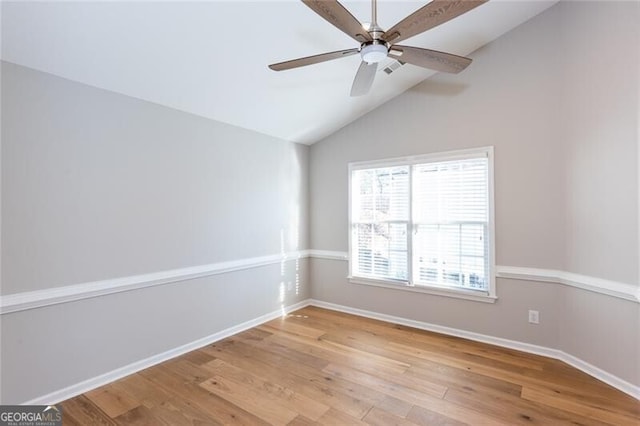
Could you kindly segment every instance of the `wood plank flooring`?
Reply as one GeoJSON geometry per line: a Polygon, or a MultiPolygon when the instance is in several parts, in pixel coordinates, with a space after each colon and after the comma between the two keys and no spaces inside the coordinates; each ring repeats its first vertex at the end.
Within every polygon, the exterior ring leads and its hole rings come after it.
{"type": "Polygon", "coordinates": [[[197,350],[66,401],[62,404],[65,425],[267,425],[518,425],[640,425],[640,402],[629,396],[559,361],[484,344],[308,306],[294,313],[197,350]]]}

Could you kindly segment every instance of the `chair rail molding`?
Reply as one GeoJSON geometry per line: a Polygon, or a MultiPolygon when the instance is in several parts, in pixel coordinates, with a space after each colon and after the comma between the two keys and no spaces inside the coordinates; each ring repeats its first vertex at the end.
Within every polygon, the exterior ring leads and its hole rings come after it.
{"type": "MultiPolygon", "coordinates": [[[[496,278],[509,279],[544,282],[560,284],[611,296],[635,302],[640,304],[640,286],[564,271],[538,268],[511,266],[504,266],[498,265],[496,268],[496,278]]],[[[348,253],[343,251],[317,250],[309,250],[309,257],[321,259],[348,261],[348,253]]]]}
{"type": "Polygon", "coordinates": [[[64,286],[32,291],[11,294],[0,296],[0,315],[57,304],[64,303],[116,293],[163,285],[198,278],[270,265],[309,257],[309,250],[302,250],[265,256],[248,258],[150,273],[64,286]]]}
{"type": "MultiPolygon", "coordinates": [[[[219,274],[226,273],[308,258],[337,261],[348,261],[348,253],[343,251],[321,250],[309,249],[215,263],[117,278],[11,294],[0,296],[0,315],[57,304],[172,283],[219,274]]],[[[496,266],[496,278],[555,283],[640,303],[640,286],[557,270],[510,266],[496,266]]]]}
{"type": "Polygon", "coordinates": [[[640,303],[640,287],[636,285],[608,280],[564,271],[523,267],[505,266],[497,266],[495,275],[499,278],[524,280],[555,283],[582,289],[640,303]]]}

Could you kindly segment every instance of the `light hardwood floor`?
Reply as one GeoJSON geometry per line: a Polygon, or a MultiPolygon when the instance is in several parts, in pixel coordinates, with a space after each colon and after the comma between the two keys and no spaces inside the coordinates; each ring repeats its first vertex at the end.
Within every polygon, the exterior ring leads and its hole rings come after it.
{"type": "Polygon", "coordinates": [[[64,424],[199,425],[231,424],[324,425],[532,425],[640,425],[640,402],[559,361],[484,344],[308,306],[289,315],[166,362],[64,402],[63,406],[64,424]]]}

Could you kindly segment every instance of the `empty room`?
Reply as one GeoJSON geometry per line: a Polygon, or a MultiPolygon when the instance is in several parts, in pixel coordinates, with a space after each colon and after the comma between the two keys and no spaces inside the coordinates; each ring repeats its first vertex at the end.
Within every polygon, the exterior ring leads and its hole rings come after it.
{"type": "Polygon", "coordinates": [[[1,1],[0,6],[0,191],[0,425],[577,425],[640,425],[640,1],[449,0],[69,1],[1,1]]]}

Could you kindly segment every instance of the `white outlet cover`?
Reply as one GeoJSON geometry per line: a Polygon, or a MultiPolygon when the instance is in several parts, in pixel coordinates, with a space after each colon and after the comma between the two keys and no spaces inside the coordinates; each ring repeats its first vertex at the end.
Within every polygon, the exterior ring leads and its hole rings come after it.
{"type": "Polygon", "coordinates": [[[533,310],[529,310],[529,323],[534,324],[539,324],[539,311],[533,310]]]}

